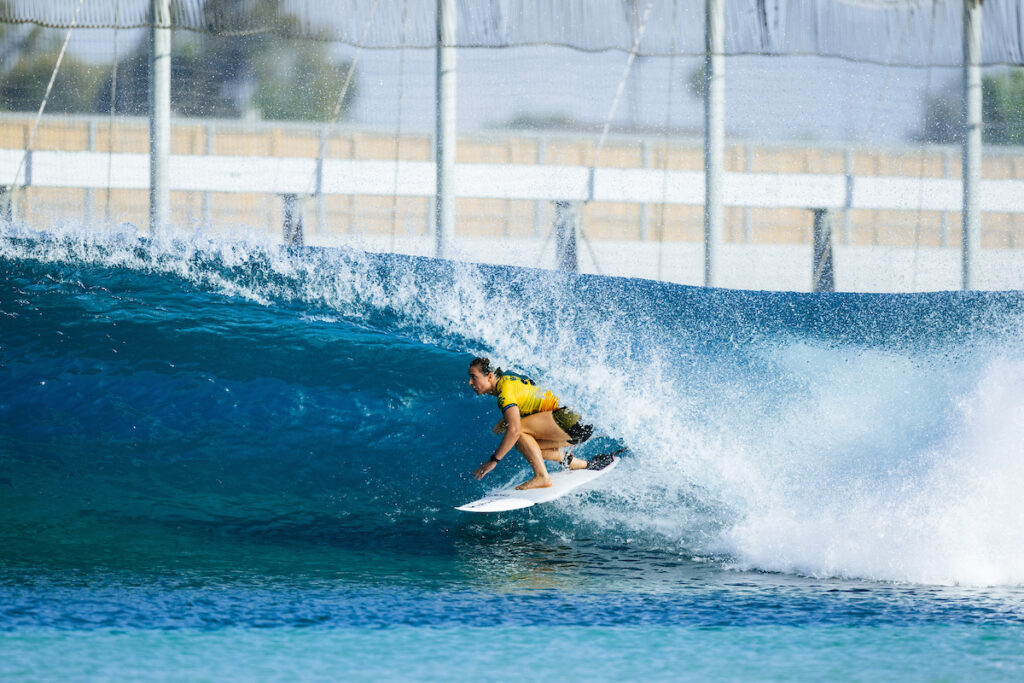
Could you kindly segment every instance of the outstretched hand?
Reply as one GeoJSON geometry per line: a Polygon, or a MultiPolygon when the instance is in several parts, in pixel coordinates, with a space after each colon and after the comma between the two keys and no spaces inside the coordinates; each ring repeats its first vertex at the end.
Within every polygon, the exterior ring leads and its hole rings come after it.
{"type": "Polygon", "coordinates": [[[479,466],[473,473],[474,478],[478,480],[481,479],[495,468],[496,464],[493,460],[488,460],[479,466]]]}

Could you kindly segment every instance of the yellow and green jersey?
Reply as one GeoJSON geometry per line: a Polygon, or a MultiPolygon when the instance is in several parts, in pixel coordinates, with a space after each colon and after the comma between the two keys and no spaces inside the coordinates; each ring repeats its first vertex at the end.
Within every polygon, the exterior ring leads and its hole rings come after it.
{"type": "Polygon", "coordinates": [[[503,412],[508,408],[514,405],[519,408],[520,414],[524,417],[538,412],[553,411],[559,407],[559,399],[549,391],[539,387],[529,378],[508,373],[504,373],[498,380],[496,387],[498,396],[497,400],[499,409],[503,412]]]}

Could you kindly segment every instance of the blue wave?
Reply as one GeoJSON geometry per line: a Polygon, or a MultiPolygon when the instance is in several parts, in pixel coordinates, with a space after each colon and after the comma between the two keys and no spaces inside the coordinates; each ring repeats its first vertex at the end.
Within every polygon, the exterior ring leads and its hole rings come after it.
{"type": "MultiPolygon", "coordinates": [[[[141,538],[168,548],[186,536],[192,549],[238,537],[295,542],[430,548],[439,533],[494,533],[492,522],[468,521],[450,508],[482,492],[468,474],[494,447],[489,428],[498,417],[492,401],[476,398],[465,385],[466,364],[479,353],[537,377],[596,424],[602,434],[588,449],[624,444],[632,453],[601,489],[536,511],[555,532],[577,529],[761,569],[909,581],[1014,584],[1024,581],[1024,554],[1013,518],[1023,512],[1015,496],[992,485],[1024,484],[1020,432],[1024,362],[1020,292],[899,295],[817,295],[701,289],[664,283],[328,249],[288,249],[236,242],[151,240],[125,234],[29,233],[0,229],[0,489],[0,541],[10,557],[48,563],[76,548],[139,548],[141,538]],[[974,545],[955,542],[969,532],[974,545]]],[[[517,460],[489,477],[491,486],[521,476],[517,460]]]]}

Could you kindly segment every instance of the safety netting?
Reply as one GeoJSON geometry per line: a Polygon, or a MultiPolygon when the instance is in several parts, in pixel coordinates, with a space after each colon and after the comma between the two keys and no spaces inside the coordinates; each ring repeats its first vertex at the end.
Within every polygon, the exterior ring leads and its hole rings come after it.
{"type": "MultiPolygon", "coordinates": [[[[909,66],[960,66],[963,5],[962,0],[723,0],[726,55],[811,55],[840,57],[856,61],[909,66]]],[[[501,48],[540,45],[564,47],[593,52],[610,50],[633,51],[642,56],[704,55],[704,2],[665,0],[460,0],[457,4],[457,46],[467,48],[501,48]]],[[[170,4],[170,25],[177,29],[234,36],[270,33],[289,38],[322,40],[373,48],[433,48],[437,43],[436,0],[231,0],[223,3],[206,0],[176,0],[170,4]]],[[[0,10],[0,21],[60,28],[140,28],[154,25],[150,0],[8,0],[0,10]]],[[[1024,64],[1024,10],[1013,0],[986,0],[983,22],[985,64],[1024,64]]]]}

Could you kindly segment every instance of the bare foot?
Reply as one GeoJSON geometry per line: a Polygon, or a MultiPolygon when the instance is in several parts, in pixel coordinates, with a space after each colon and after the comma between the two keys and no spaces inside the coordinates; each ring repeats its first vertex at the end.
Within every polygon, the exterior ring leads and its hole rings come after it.
{"type": "Polygon", "coordinates": [[[552,482],[550,477],[538,478],[540,477],[535,477],[516,487],[517,490],[527,490],[541,488],[546,488],[552,486],[552,482]]]}
{"type": "Polygon", "coordinates": [[[574,457],[569,465],[571,470],[575,470],[586,469],[589,461],[574,457]]]}

